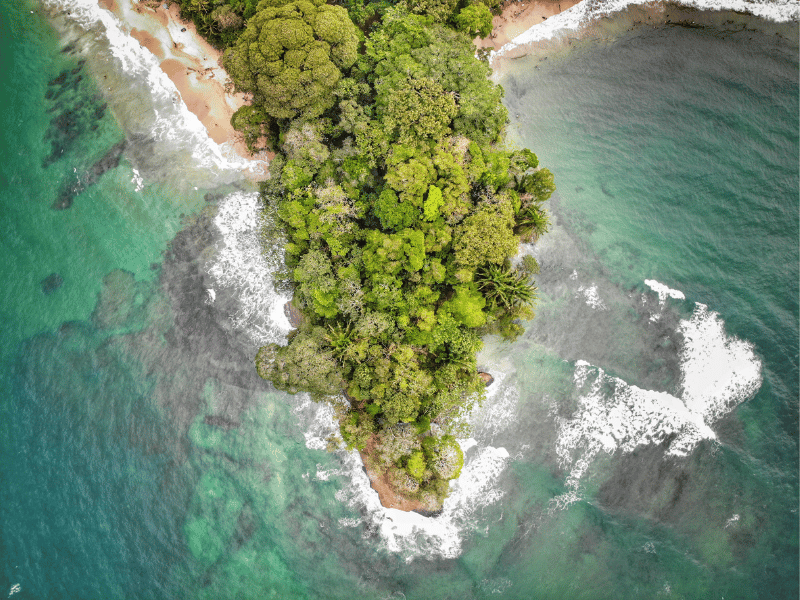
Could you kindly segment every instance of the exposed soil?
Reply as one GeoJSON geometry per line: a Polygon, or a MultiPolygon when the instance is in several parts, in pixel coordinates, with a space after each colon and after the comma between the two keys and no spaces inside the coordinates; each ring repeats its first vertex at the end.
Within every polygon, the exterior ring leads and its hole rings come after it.
{"type": "Polygon", "coordinates": [[[382,475],[369,468],[369,456],[375,449],[376,437],[372,436],[367,443],[365,449],[359,452],[372,488],[377,492],[382,505],[387,508],[392,508],[407,512],[414,511],[426,516],[434,516],[441,511],[441,506],[432,506],[421,501],[403,496],[390,482],[387,474],[382,475]]]}

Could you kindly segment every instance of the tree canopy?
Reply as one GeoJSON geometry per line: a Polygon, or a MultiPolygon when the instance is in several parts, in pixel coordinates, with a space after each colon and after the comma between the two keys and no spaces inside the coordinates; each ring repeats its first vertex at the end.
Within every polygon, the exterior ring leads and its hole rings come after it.
{"type": "Polygon", "coordinates": [[[357,30],[342,7],[325,5],[322,0],[299,0],[278,6],[272,6],[269,0],[263,0],[233,48],[224,54],[224,65],[233,79],[237,90],[253,94],[254,102],[262,106],[266,113],[277,119],[317,118],[334,104],[333,92],[342,77],[342,71],[350,68],[356,60],[359,37],[357,30]]]}
{"type": "MultiPolygon", "coordinates": [[[[482,334],[497,333],[511,339],[522,331],[521,319],[531,318],[535,292],[530,261],[521,270],[511,266],[521,238],[534,239],[548,229],[545,202],[554,189],[552,176],[531,151],[507,149],[503,137],[508,114],[501,103],[502,89],[488,81],[489,67],[475,58],[470,36],[486,32],[488,9],[482,4],[471,5],[456,14],[458,3],[436,0],[375,6],[376,20],[364,41],[343,7],[323,5],[321,0],[261,0],[224,60],[237,88],[253,95],[253,106],[236,113],[233,121],[253,138],[266,127],[275,129],[280,151],[270,166],[271,177],[261,188],[265,204],[276,216],[286,236],[286,276],[303,319],[286,346],[268,345],[255,357],[259,374],[290,393],[307,390],[316,398],[335,402],[342,440],[350,447],[362,449],[374,440],[371,467],[382,471],[405,494],[442,499],[447,492],[447,480],[458,475],[463,458],[452,436],[460,432],[462,417],[483,397],[485,386],[476,369],[482,334]],[[459,32],[443,24],[452,19],[459,32]],[[348,401],[334,399],[343,391],[348,401]]],[[[350,2],[351,11],[363,16],[364,6],[350,2]]]]}

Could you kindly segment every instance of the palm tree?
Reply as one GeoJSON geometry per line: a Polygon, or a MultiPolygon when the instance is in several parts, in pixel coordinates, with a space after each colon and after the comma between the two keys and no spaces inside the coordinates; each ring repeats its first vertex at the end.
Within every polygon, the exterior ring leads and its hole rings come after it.
{"type": "Polygon", "coordinates": [[[550,220],[547,211],[537,204],[533,204],[520,210],[516,218],[516,224],[514,228],[514,233],[530,240],[534,241],[538,240],[539,236],[549,231],[550,225],[550,220]]]}
{"type": "Polygon", "coordinates": [[[476,282],[478,288],[494,308],[503,308],[508,312],[521,305],[531,305],[536,300],[536,287],[528,282],[528,278],[508,267],[490,264],[479,269],[476,274],[476,282]]]}

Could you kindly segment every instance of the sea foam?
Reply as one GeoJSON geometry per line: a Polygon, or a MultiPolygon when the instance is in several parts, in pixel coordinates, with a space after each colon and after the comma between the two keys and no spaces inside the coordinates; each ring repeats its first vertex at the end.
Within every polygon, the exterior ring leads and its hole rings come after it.
{"type": "MultiPolygon", "coordinates": [[[[533,26],[504,45],[493,55],[501,56],[521,46],[546,40],[572,35],[577,31],[602,18],[610,16],[631,6],[656,4],[652,2],[638,2],[634,0],[584,0],[579,3],[539,24],[533,26]]],[[[744,12],[775,22],[786,22],[797,21],[800,17],[800,4],[794,0],[679,0],[677,4],[701,10],[728,10],[744,12]]]]}
{"type": "Polygon", "coordinates": [[[243,172],[264,174],[266,162],[246,159],[237,155],[229,144],[219,145],[211,139],[202,123],[185,105],[175,85],[161,69],[157,58],[129,35],[125,26],[111,13],[99,7],[97,0],[43,0],[43,5],[55,20],[79,31],[77,43],[96,72],[105,74],[103,79],[98,78],[98,85],[119,121],[130,137],[155,143],[154,150],[159,159],[149,166],[151,171],[159,167],[163,177],[180,178],[192,181],[194,185],[209,187],[214,184],[229,183],[241,178],[243,172]]]}
{"type": "MultiPolygon", "coordinates": [[[[568,469],[567,492],[553,500],[553,508],[562,508],[580,498],[581,481],[595,457],[602,453],[630,452],[640,446],[665,443],[667,456],[686,456],[703,440],[713,440],[717,437],[710,425],[758,392],[762,381],[762,365],[752,344],[726,333],[723,320],[705,305],[697,303],[690,319],[680,321],[679,330],[683,339],[680,355],[681,387],[677,394],[642,389],[610,375],[600,368],[583,361],[576,361],[574,371],[574,384],[578,393],[578,408],[570,419],[557,417],[555,405],[552,413],[558,427],[557,453],[562,467],[568,469]]],[[[656,286],[667,297],[683,299],[683,293],[656,286]]]]}
{"type": "Polygon", "coordinates": [[[282,254],[277,247],[268,252],[264,252],[260,235],[263,216],[258,192],[236,192],[227,196],[220,202],[214,222],[221,235],[221,241],[216,244],[216,250],[206,265],[206,269],[217,287],[230,289],[237,299],[237,310],[229,316],[234,327],[247,333],[256,345],[261,346],[270,343],[285,343],[285,336],[292,328],[282,308],[290,298],[275,291],[271,274],[277,270],[282,262],[282,254]]]}
{"type": "MultiPolygon", "coordinates": [[[[452,482],[449,496],[445,499],[441,514],[431,517],[381,506],[377,493],[371,486],[358,451],[339,450],[338,454],[342,464],[341,469],[325,470],[318,468],[313,480],[326,480],[335,474],[342,477],[343,485],[336,495],[337,499],[361,513],[361,518],[346,517],[339,520],[339,527],[362,527],[365,537],[377,533],[385,550],[400,555],[408,562],[418,558],[455,558],[461,554],[463,541],[469,533],[487,525],[481,510],[498,502],[505,494],[498,484],[498,479],[510,460],[508,450],[483,443],[473,438],[457,439],[466,458],[460,477],[452,482]]],[[[326,449],[328,437],[339,432],[333,410],[329,405],[313,403],[307,394],[298,394],[294,411],[304,432],[307,448],[319,450],[326,449]]],[[[509,403],[501,392],[500,405],[509,403]]],[[[494,386],[502,375],[498,374],[494,386]]]]}

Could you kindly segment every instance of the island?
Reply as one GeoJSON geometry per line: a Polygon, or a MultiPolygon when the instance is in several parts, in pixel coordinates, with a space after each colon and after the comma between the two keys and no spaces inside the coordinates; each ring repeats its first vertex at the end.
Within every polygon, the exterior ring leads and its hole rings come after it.
{"type": "Polygon", "coordinates": [[[533,317],[538,265],[530,255],[517,261],[520,240],[534,240],[549,229],[549,217],[543,205],[555,189],[552,175],[529,149],[513,149],[504,141],[508,115],[501,101],[503,90],[489,81],[490,69],[472,39],[489,36],[497,1],[431,0],[399,2],[348,0],[342,5],[325,4],[322,0],[181,0],[181,14],[223,52],[223,64],[234,85],[251,100],[233,113],[231,122],[253,152],[274,151],[269,178],[261,184],[262,200],[278,226],[264,234],[285,236],[285,268],[274,277],[290,293],[295,326],[286,344],[261,347],[255,359],[258,374],[286,393],[304,392],[334,406],[341,430],[329,445],[359,450],[372,483],[385,506],[431,514],[439,510],[464,461],[457,439],[467,433],[466,415],[484,398],[488,375],[478,373],[476,357],[484,335],[496,334],[512,340],[523,331],[522,322],[533,317]]]}

